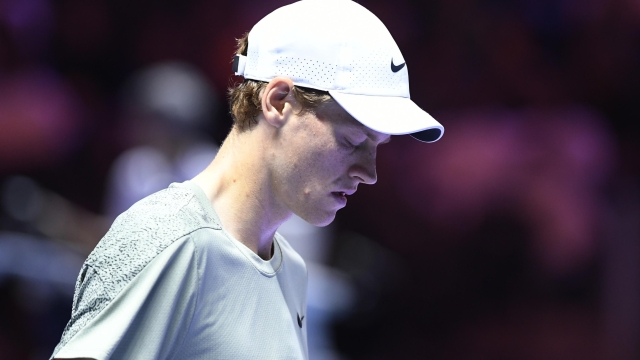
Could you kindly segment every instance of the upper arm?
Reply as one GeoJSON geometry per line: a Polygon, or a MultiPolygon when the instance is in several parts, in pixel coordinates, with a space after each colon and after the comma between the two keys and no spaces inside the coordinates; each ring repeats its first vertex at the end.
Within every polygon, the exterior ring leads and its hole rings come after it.
{"type": "MultiPolygon", "coordinates": [[[[100,312],[82,326],[55,354],[56,358],[65,359],[91,358],[95,359],[116,358],[154,359],[169,358],[175,353],[187,333],[195,306],[197,296],[198,280],[197,260],[195,254],[195,244],[188,238],[182,238],[170,245],[145,266],[100,312]]],[[[84,307],[91,306],[92,300],[82,302],[84,307]]],[[[82,312],[86,310],[81,307],[75,311],[82,312]]]]}

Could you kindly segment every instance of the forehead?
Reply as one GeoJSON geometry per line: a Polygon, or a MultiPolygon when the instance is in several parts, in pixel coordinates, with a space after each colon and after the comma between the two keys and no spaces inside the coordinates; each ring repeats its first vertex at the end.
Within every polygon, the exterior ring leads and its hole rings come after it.
{"type": "Polygon", "coordinates": [[[365,135],[373,140],[373,141],[381,143],[388,142],[390,138],[389,134],[384,134],[371,129],[362,124],[347,112],[335,101],[331,101],[321,104],[315,111],[316,115],[320,120],[329,122],[336,127],[346,131],[351,131],[365,134],[365,135]]]}

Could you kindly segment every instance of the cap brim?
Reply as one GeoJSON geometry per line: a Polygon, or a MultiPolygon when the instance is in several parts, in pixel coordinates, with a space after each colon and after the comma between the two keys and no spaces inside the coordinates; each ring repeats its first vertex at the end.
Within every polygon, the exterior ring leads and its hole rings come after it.
{"type": "Polygon", "coordinates": [[[444,127],[430,115],[419,107],[409,98],[385,96],[375,96],[347,94],[329,90],[331,95],[342,107],[346,111],[357,120],[370,129],[386,134],[395,135],[411,134],[415,138],[424,142],[434,142],[440,139],[444,132],[444,127]]]}

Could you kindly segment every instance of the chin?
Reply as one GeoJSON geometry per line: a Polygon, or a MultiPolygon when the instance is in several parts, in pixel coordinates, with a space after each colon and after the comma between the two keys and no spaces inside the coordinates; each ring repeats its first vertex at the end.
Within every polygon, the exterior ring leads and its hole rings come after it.
{"type": "Polygon", "coordinates": [[[304,220],[310,224],[319,227],[323,227],[328,225],[332,223],[335,219],[336,214],[334,212],[330,214],[324,214],[324,216],[319,214],[305,215],[297,215],[304,220]]]}

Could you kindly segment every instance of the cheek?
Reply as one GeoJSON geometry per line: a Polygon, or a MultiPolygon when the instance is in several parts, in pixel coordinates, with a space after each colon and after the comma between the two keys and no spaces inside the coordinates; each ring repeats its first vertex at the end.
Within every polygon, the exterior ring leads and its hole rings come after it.
{"type": "Polygon", "coordinates": [[[300,196],[314,196],[314,194],[324,194],[327,190],[332,188],[334,182],[341,178],[345,172],[344,159],[334,151],[321,150],[302,153],[300,153],[291,168],[291,186],[297,188],[296,193],[300,196]]]}
{"type": "Polygon", "coordinates": [[[332,131],[328,128],[319,127],[312,129],[300,129],[296,136],[291,136],[281,145],[286,146],[287,155],[280,164],[283,171],[281,175],[290,186],[296,186],[298,194],[307,194],[322,190],[331,185],[327,183],[334,181],[346,173],[348,156],[337,144],[332,131]]]}
{"type": "Polygon", "coordinates": [[[293,156],[295,160],[296,165],[300,170],[308,172],[325,172],[335,170],[336,165],[340,163],[341,156],[335,150],[331,143],[327,141],[323,142],[318,139],[312,139],[301,146],[298,149],[293,156]]]}

